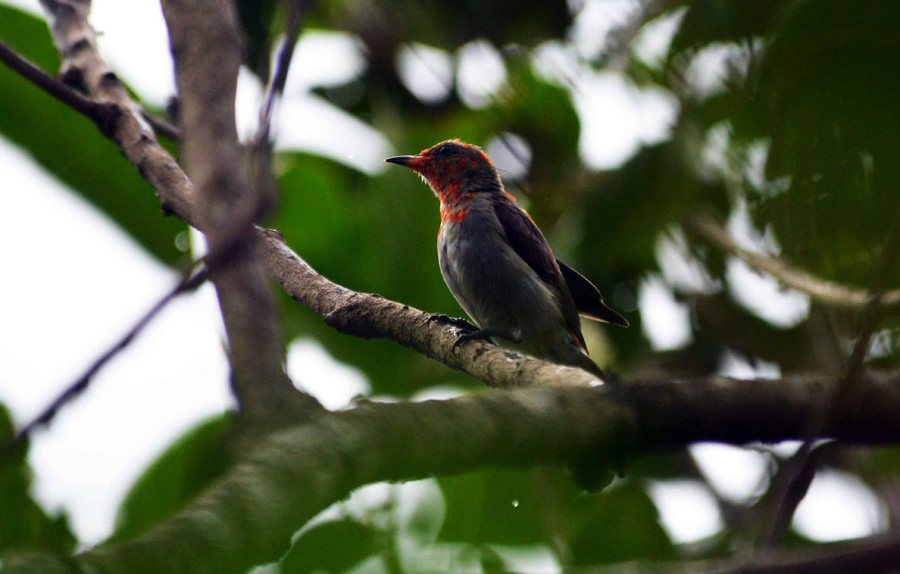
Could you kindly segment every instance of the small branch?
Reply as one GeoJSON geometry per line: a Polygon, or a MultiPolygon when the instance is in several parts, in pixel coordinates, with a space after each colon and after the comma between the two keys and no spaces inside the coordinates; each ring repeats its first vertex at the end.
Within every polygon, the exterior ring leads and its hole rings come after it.
{"type": "Polygon", "coordinates": [[[248,146],[252,168],[253,183],[260,202],[267,206],[275,205],[278,192],[277,182],[272,166],[271,123],[275,100],[283,95],[298,36],[302,17],[309,0],[291,0],[289,8],[289,19],[283,43],[278,53],[274,75],[270,80],[264,100],[259,112],[258,132],[252,144],[248,146]]]}
{"type": "Polygon", "coordinates": [[[875,328],[876,314],[872,312],[879,307],[879,297],[876,296],[867,307],[864,315],[866,319],[863,331],[856,343],[845,368],[845,373],[828,395],[828,400],[822,407],[821,411],[811,413],[810,427],[802,445],[786,464],[790,478],[785,483],[783,491],[776,493],[776,504],[771,527],[765,542],[767,547],[774,547],[781,539],[789,526],[798,506],[805,497],[814,478],[819,456],[815,456],[819,449],[814,448],[816,439],[842,415],[843,406],[863,371],[863,363],[875,328]]]}
{"type": "Polygon", "coordinates": [[[275,100],[281,96],[285,87],[297,40],[299,33],[302,16],[308,4],[308,0],[292,0],[289,6],[289,21],[285,33],[285,38],[277,57],[275,72],[268,87],[265,99],[260,111],[259,130],[256,143],[257,148],[268,145],[271,123],[271,118],[275,100]]]}
{"type": "Polygon", "coordinates": [[[149,113],[145,110],[142,115],[145,120],[152,126],[156,133],[175,141],[179,140],[181,136],[178,127],[166,120],[149,113]]]}
{"type": "Polygon", "coordinates": [[[108,107],[98,103],[80,93],[56,78],[51,76],[16,52],[4,42],[0,41],[0,60],[22,76],[53,97],[82,114],[96,121],[107,115],[109,111],[108,107]]]}
{"type": "Polygon", "coordinates": [[[891,272],[900,247],[900,214],[897,214],[888,232],[872,284],[872,290],[875,294],[862,310],[861,333],[844,368],[844,375],[829,396],[829,400],[818,414],[813,412],[808,435],[800,449],[790,461],[789,469],[796,468],[794,475],[787,484],[776,509],[767,541],[767,546],[775,546],[787,529],[796,509],[805,496],[814,477],[818,457],[813,456],[813,444],[817,437],[843,415],[843,409],[864,370],[864,363],[875,330],[881,317],[882,302],[884,295],[883,288],[891,272]]]}
{"type": "MultiPolygon", "coordinates": [[[[750,251],[739,246],[713,216],[706,214],[696,214],[686,220],[685,224],[687,229],[721,251],[736,256],[755,269],[770,274],[783,285],[805,293],[814,300],[826,305],[860,311],[866,307],[874,297],[874,293],[862,289],[854,288],[820,278],[794,267],[779,259],[750,251]]],[[[883,292],[879,307],[883,312],[900,312],[900,289],[883,292]]]]}
{"type": "MultiPolygon", "coordinates": [[[[126,88],[101,57],[97,48],[96,34],[86,19],[91,2],[84,0],[41,0],[50,18],[53,38],[63,60],[60,76],[67,78],[76,79],[85,96],[96,104],[108,107],[112,111],[102,126],[97,124],[102,133],[115,142],[125,157],[152,186],[159,195],[164,212],[177,214],[185,221],[196,226],[193,208],[193,186],[173,158],[155,139],[155,135],[143,118],[143,111],[131,98],[126,88]]],[[[37,79],[25,76],[33,81],[37,79]]]]}
{"type": "Polygon", "coordinates": [[[174,288],[167,293],[144,314],[127,333],[108,350],[99,357],[76,381],[71,384],[46,408],[37,417],[20,429],[13,440],[7,445],[0,448],[0,458],[21,446],[34,430],[50,423],[60,409],[87,389],[96,374],[113,358],[131,344],[138,335],[169,303],[181,294],[193,291],[205,282],[209,275],[205,267],[194,273],[186,273],[174,288]]]}

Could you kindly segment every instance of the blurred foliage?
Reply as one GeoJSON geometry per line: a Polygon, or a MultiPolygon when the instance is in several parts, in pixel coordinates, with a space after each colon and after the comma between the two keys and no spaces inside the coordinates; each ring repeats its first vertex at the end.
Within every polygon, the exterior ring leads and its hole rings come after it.
{"type": "MultiPolygon", "coordinates": [[[[0,521],[0,554],[14,550],[43,550],[63,554],[67,554],[74,551],[76,540],[69,528],[67,517],[63,514],[52,516],[46,513],[31,495],[32,473],[26,459],[27,445],[14,453],[4,453],[4,458],[0,462],[0,521]]],[[[14,436],[14,428],[12,420],[5,406],[0,403],[0,444],[6,445],[14,436]]]]}
{"type": "Polygon", "coordinates": [[[154,461],[133,486],[120,507],[112,540],[122,540],[131,538],[187,505],[199,492],[227,470],[231,461],[227,440],[232,416],[221,416],[202,423],[181,437],[154,461]]]}
{"type": "MultiPolygon", "coordinates": [[[[307,3],[304,28],[348,32],[361,42],[366,69],[343,85],[314,86],[312,92],[343,112],[371,124],[391,141],[398,153],[412,153],[452,136],[483,145],[503,134],[517,134],[531,147],[527,177],[509,187],[529,209],[562,258],[582,270],[631,321],[632,329],[590,329],[611,370],[627,377],[715,373],[732,353],[752,365],[764,360],[784,372],[834,367],[833,349],[847,349],[859,331],[855,314],[812,305],[809,314],[788,326],[774,325],[740,303],[727,257],[688,235],[682,259],[702,269],[702,286],[687,286],[661,263],[660,240],[681,231],[684,218],[700,210],[736,219],[745,205],[754,231],[769,241],[758,244],[806,271],[849,285],[868,287],[884,271],[888,287],[900,286],[899,266],[883,260],[883,246],[900,209],[900,2],[877,0],[862,5],[844,0],[670,0],[627,16],[634,32],[619,48],[613,43],[594,54],[574,41],[581,2],[405,0],[387,3],[333,0],[307,3]],[[679,104],[673,125],[664,139],[643,146],[618,167],[591,170],[579,153],[585,122],[575,108],[586,77],[618,73],[638,90],[653,86],[679,104]],[[458,76],[440,102],[422,102],[407,88],[398,70],[398,51],[415,41],[444,51],[457,67],[460,48],[475,40],[489,41],[505,64],[506,82],[486,106],[474,110],[463,103],[458,76]],[[678,349],[655,350],[642,329],[650,320],[637,305],[645,280],[659,277],[679,304],[690,311],[690,338],[678,349]],[[667,17],[676,19],[671,43],[660,61],[645,61],[637,48],[641,33],[667,17]],[[549,43],[563,47],[574,70],[549,79],[534,64],[535,54],[549,43]],[[697,70],[719,56],[713,88],[701,86],[697,70]]],[[[625,478],[598,494],[577,490],[566,473],[551,469],[486,471],[438,480],[446,512],[437,531],[424,535],[346,515],[302,531],[280,564],[283,572],[347,571],[371,559],[401,570],[413,540],[447,550],[457,561],[490,570],[508,567],[500,547],[548,548],[562,564],[584,566],[626,561],[726,555],[753,535],[737,532],[744,525],[766,520],[754,501],[718,503],[728,517],[751,515],[747,520],[726,520],[726,529],[701,544],[676,546],[671,541],[645,488],[646,480],[705,480],[687,450],[625,464],[625,478]]],[[[371,292],[432,312],[462,315],[441,279],[436,260],[437,201],[417,177],[397,168],[372,176],[325,157],[294,151],[276,157],[282,199],[272,222],[297,252],[327,277],[352,289],[371,292]]],[[[0,70],[0,131],[165,262],[177,260],[174,237],[185,226],[161,215],[151,189],[92,125],[5,68],[0,70]]],[[[225,420],[215,420],[187,434],[146,471],[122,505],[116,538],[129,538],[180,508],[226,467],[225,420]]],[[[335,357],[364,371],[375,394],[405,396],[437,384],[479,388],[473,381],[396,344],[347,338],[284,296],[283,305],[285,337],[314,337],[335,357]]],[[[29,498],[27,465],[18,458],[0,471],[3,499],[0,544],[69,550],[73,543],[63,518],[50,518],[29,498]]],[[[238,1],[248,45],[247,64],[261,79],[269,76],[269,55],[285,25],[284,3],[238,1]]],[[[0,5],[0,38],[52,74],[58,59],[43,22],[0,5]]],[[[853,451],[856,461],[846,469],[858,475],[897,514],[899,457],[895,449],[853,451]]],[[[896,367],[900,326],[895,316],[880,322],[878,365],[896,367]]],[[[813,544],[793,533],[791,544],[813,544]]]]}
{"type": "Polygon", "coordinates": [[[279,563],[282,574],[302,574],[316,572],[343,572],[382,548],[378,543],[381,534],[375,529],[351,519],[325,522],[314,526],[299,536],[294,542],[290,550],[279,563]]]}

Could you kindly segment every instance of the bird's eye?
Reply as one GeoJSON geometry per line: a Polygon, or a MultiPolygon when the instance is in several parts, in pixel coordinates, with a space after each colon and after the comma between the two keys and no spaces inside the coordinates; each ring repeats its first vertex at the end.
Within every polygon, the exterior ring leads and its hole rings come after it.
{"type": "Polygon", "coordinates": [[[439,157],[448,157],[452,155],[453,151],[452,146],[448,145],[441,145],[436,151],[435,155],[439,157]]]}

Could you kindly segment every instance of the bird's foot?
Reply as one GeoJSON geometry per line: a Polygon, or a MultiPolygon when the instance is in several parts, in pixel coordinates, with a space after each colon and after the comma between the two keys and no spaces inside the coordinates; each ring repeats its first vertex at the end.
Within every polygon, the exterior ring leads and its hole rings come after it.
{"type": "Polygon", "coordinates": [[[436,322],[449,325],[467,331],[477,331],[479,328],[464,318],[456,318],[443,314],[432,314],[428,319],[429,322],[435,321],[436,322]]]}
{"type": "Polygon", "coordinates": [[[465,342],[472,340],[482,340],[490,338],[501,338],[516,343],[520,342],[520,338],[514,336],[507,332],[489,328],[483,328],[485,329],[480,329],[460,335],[451,348],[452,352],[460,345],[465,342]]]}

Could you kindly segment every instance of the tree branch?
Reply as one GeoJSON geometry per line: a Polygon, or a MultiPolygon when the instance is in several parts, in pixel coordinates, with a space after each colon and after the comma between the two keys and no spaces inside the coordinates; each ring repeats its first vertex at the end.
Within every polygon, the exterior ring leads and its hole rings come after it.
{"type": "MultiPolygon", "coordinates": [[[[780,259],[753,252],[739,246],[713,216],[706,214],[697,214],[684,221],[687,229],[719,250],[737,257],[755,269],[770,274],[784,286],[790,287],[807,294],[810,298],[826,305],[860,311],[873,299],[874,293],[862,289],[854,288],[820,278],[792,266],[780,259]]],[[[900,290],[892,290],[884,293],[881,298],[880,310],[894,312],[900,311],[900,290]]]]}
{"type": "Polygon", "coordinates": [[[75,86],[91,100],[111,108],[110,118],[102,125],[98,125],[102,133],[114,141],[128,160],[159,194],[163,210],[168,213],[176,213],[188,223],[194,224],[193,203],[193,186],[171,155],[157,142],[148,124],[143,120],[142,111],[130,97],[128,91],[102,59],[97,48],[96,35],[87,20],[90,4],[89,0],[42,0],[42,4],[50,17],[53,38],[62,58],[61,75],[65,83],[75,86]]]}
{"type": "Polygon", "coordinates": [[[276,60],[276,66],[268,84],[264,100],[260,108],[256,138],[248,146],[256,195],[269,206],[275,204],[278,192],[277,180],[272,165],[272,154],[271,125],[275,101],[282,96],[299,34],[302,16],[308,6],[309,0],[290,0],[288,8],[288,18],[283,41],[276,60]]]}
{"type": "Polygon", "coordinates": [[[716,574],[795,574],[801,572],[805,574],[845,574],[849,572],[863,572],[867,574],[876,574],[894,572],[900,567],[900,538],[883,538],[872,541],[868,540],[849,544],[845,543],[826,545],[827,549],[818,548],[814,551],[797,551],[789,553],[768,554],[759,559],[741,565],[715,570],[716,574]]]}
{"type": "Polygon", "coordinates": [[[0,41],[0,60],[11,68],[55,98],[98,123],[106,114],[108,108],[83,95],[58,79],[51,76],[16,52],[4,42],[0,41]]]}
{"type": "MultiPolygon", "coordinates": [[[[286,550],[292,534],[307,520],[360,485],[385,480],[401,480],[464,472],[488,466],[525,467],[542,464],[561,465],[588,460],[599,463],[620,460],[622,455],[702,441],[742,444],[751,441],[774,441],[804,438],[809,426],[809,414],[824,407],[837,380],[821,376],[799,376],[776,380],[741,381],[716,377],[679,382],[641,382],[622,387],[552,389],[540,388],[472,395],[453,400],[403,404],[365,403],[354,410],[318,416],[303,425],[276,434],[248,460],[240,464],[186,510],[133,541],[94,548],[74,559],[84,570],[106,572],[243,572],[252,565],[276,559],[286,550]]],[[[900,440],[900,371],[864,375],[858,382],[857,392],[847,400],[845,414],[825,435],[853,442],[877,443],[900,440]]]]}
{"type": "Polygon", "coordinates": [[[309,0],[293,0],[289,2],[288,13],[288,21],[285,32],[283,43],[277,57],[275,70],[269,83],[259,116],[259,130],[255,145],[258,149],[268,145],[273,110],[276,99],[281,97],[285,87],[297,40],[299,33],[302,16],[308,7],[309,0]]]}
{"type": "Polygon", "coordinates": [[[868,574],[894,574],[900,564],[900,539],[893,537],[873,537],[868,539],[818,545],[813,549],[806,548],[780,552],[768,552],[763,555],[749,559],[720,558],[679,562],[632,562],[625,565],[598,566],[578,569],[579,574],[621,574],[639,572],[647,574],[846,574],[850,571],[868,574]]]}
{"type": "Polygon", "coordinates": [[[376,294],[359,293],[334,283],[319,274],[287,246],[279,232],[272,230],[261,230],[268,273],[294,299],[321,317],[332,327],[343,333],[365,338],[384,338],[413,349],[452,368],[466,373],[494,387],[512,388],[536,385],[551,386],[588,386],[599,383],[594,376],[580,369],[555,364],[503,350],[495,345],[482,341],[468,342],[454,350],[453,346],[459,335],[458,330],[433,320],[435,316],[409,306],[394,302],[376,294]]]}
{"type": "Polygon", "coordinates": [[[316,400],[296,390],[283,368],[285,360],[277,307],[258,254],[253,224],[262,214],[265,202],[248,185],[242,149],[238,141],[234,107],[238,74],[243,54],[239,25],[233,4],[228,0],[164,0],[162,4],[174,57],[179,98],[182,152],[187,172],[198,191],[198,215],[212,253],[220,252],[234,242],[246,244],[232,264],[211,275],[216,287],[229,341],[232,386],[247,430],[254,431],[282,427],[320,408],[316,400]]]}

